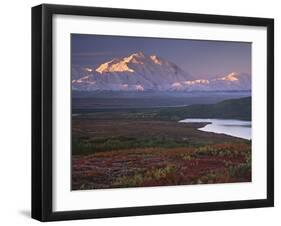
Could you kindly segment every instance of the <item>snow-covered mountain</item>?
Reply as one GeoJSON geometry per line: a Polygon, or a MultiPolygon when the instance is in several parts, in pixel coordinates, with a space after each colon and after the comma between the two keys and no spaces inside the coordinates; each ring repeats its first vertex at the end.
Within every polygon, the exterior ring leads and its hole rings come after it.
{"type": "Polygon", "coordinates": [[[251,76],[246,74],[231,73],[228,75],[209,80],[203,79],[195,79],[188,73],[184,71],[177,65],[155,55],[146,55],[141,52],[138,52],[122,58],[116,58],[102,64],[97,67],[86,67],[82,68],[76,67],[72,67],[72,90],[86,90],[90,91],[99,90],[124,91],[147,91],[151,90],[156,91],[187,91],[202,90],[206,91],[211,90],[251,90],[251,76]]]}
{"type": "Polygon", "coordinates": [[[80,90],[126,90],[130,91],[159,90],[167,90],[171,89],[171,85],[176,82],[184,82],[182,81],[192,80],[192,77],[175,64],[153,55],[149,56],[144,55],[142,52],[138,52],[126,57],[114,59],[104,63],[95,68],[83,68],[79,70],[73,67],[72,73],[72,77],[77,79],[72,80],[72,88],[80,90]],[[79,73],[80,77],[76,75],[79,73]]]}
{"type": "Polygon", "coordinates": [[[195,80],[187,81],[183,83],[179,83],[177,87],[176,86],[177,90],[200,91],[242,91],[251,90],[251,75],[244,73],[243,73],[232,72],[227,75],[218,77],[213,79],[199,79],[195,80]]]}

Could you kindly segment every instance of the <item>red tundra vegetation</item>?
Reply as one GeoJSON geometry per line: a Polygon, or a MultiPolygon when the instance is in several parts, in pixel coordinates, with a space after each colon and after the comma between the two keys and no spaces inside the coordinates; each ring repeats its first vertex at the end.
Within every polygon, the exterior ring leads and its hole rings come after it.
{"type": "Polygon", "coordinates": [[[198,184],[245,182],[251,182],[251,145],[247,143],[224,143],[222,144],[212,144],[199,147],[159,148],[140,148],[99,152],[87,155],[73,155],[72,162],[72,190],[131,187],[160,186],[198,184]]]}

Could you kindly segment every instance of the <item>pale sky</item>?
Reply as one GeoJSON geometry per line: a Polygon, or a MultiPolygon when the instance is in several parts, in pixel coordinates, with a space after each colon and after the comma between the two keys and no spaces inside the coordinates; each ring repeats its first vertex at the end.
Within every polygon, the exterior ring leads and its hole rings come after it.
{"type": "Polygon", "coordinates": [[[231,72],[239,72],[251,74],[251,43],[241,42],[193,40],[137,37],[114,36],[96,35],[72,34],[71,40],[72,56],[72,65],[89,66],[93,67],[117,57],[124,57],[130,55],[135,52],[142,51],[145,55],[150,55],[154,54],[176,64],[196,78],[207,78],[215,76],[215,77],[225,75],[231,72]]]}

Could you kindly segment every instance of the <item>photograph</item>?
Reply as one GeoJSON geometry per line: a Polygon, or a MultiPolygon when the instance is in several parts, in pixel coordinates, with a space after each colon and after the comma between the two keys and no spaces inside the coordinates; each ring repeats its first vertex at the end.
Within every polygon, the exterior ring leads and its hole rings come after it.
{"type": "Polygon", "coordinates": [[[252,181],[251,151],[252,89],[251,61],[252,43],[248,42],[142,37],[83,34],[71,33],[71,178],[71,190],[81,190],[165,186],[229,183],[243,183],[252,181]]]}
{"type": "Polygon", "coordinates": [[[32,7],[31,92],[32,113],[31,122],[32,129],[31,140],[31,217],[41,222],[152,215],[270,207],[274,205],[274,18],[230,14],[224,16],[223,11],[206,14],[198,12],[144,10],[127,7],[112,8],[91,6],[42,4],[32,7]]]}

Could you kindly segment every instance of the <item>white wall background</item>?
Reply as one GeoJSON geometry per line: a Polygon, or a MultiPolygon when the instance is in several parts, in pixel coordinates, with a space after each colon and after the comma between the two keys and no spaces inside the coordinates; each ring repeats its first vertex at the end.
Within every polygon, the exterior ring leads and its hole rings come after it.
{"type": "MultiPolygon", "coordinates": [[[[30,218],[30,198],[31,138],[31,66],[31,7],[44,2],[33,0],[22,1],[18,0],[10,1],[1,1],[1,16],[0,51],[0,101],[1,105],[0,118],[0,203],[0,225],[38,225],[38,222],[30,218]]],[[[59,1],[46,1],[45,3],[81,5],[108,7],[131,8],[151,10],[174,11],[198,13],[221,14],[243,16],[266,17],[275,18],[275,85],[276,89],[275,96],[275,140],[275,166],[276,195],[275,208],[269,208],[207,212],[148,216],[76,221],[61,222],[51,223],[57,225],[133,225],[217,225],[229,225],[277,225],[281,211],[281,198],[280,194],[281,188],[281,166],[278,161],[281,156],[279,150],[281,146],[281,107],[280,103],[281,89],[277,90],[280,79],[281,67],[277,64],[281,59],[281,47],[280,43],[281,37],[281,15],[277,0],[253,1],[237,0],[233,1],[217,0],[208,1],[198,0],[174,0],[170,1],[156,0],[144,0],[140,1],[126,0],[97,0],[93,1],[87,0],[61,0],[59,1]]]]}

